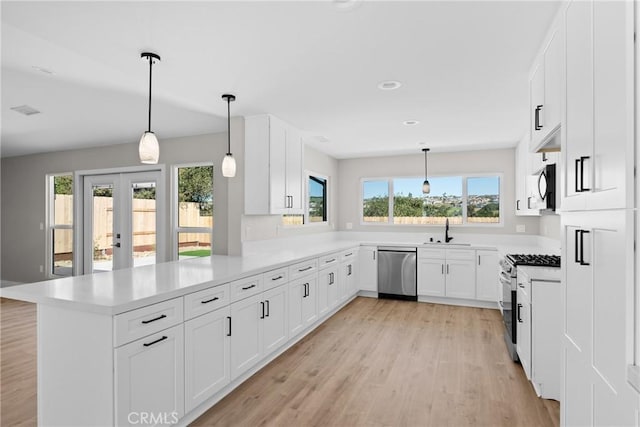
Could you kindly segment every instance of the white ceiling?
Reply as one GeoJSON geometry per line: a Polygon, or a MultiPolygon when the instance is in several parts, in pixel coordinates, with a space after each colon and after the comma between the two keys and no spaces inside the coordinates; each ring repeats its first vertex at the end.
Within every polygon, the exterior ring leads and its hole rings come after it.
{"type": "Polygon", "coordinates": [[[346,1],[118,2],[2,2],[2,157],[137,141],[146,128],[148,63],[139,54],[149,49],[162,57],[153,74],[154,95],[152,128],[160,138],[226,131],[226,104],[219,96],[228,91],[239,97],[231,106],[233,116],[272,113],[314,136],[324,136],[329,142],[312,142],[313,146],[338,158],[419,152],[420,141],[437,151],[513,146],[527,129],[527,71],[559,5],[559,1],[362,1],[349,9],[337,7],[346,1]],[[404,85],[395,91],[380,91],[376,86],[382,80],[400,80],[404,85]],[[9,108],[27,103],[43,113],[25,117],[9,108]],[[402,124],[403,120],[419,120],[421,124],[410,127],[402,124]],[[54,74],[43,73],[33,67],[48,69],[54,74]]]}

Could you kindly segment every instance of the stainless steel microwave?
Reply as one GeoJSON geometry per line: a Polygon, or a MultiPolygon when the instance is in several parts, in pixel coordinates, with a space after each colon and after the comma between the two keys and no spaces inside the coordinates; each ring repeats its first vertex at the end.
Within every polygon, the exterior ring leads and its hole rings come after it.
{"type": "Polygon", "coordinates": [[[538,190],[541,203],[541,210],[555,211],[556,207],[557,190],[556,181],[556,164],[547,164],[542,170],[538,178],[538,190]]]}

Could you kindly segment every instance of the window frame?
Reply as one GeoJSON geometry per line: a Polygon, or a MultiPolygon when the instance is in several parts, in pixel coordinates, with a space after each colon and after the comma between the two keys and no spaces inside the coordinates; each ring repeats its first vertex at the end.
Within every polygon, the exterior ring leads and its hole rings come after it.
{"type": "Polygon", "coordinates": [[[304,225],[313,226],[319,226],[328,225],[330,220],[329,198],[330,188],[330,177],[326,175],[309,171],[305,171],[305,192],[304,225]],[[324,201],[325,199],[324,208],[325,220],[320,222],[310,222],[309,208],[310,200],[309,181],[313,178],[311,177],[325,180],[324,191],[324,201]]]}
{"type": "Polygon", "coordinates": [[[178,182],[179,174],[178,172],[180,168],[201,167],[212,167],[212,182],[211,193],[214,197],[215,179],[215,166],[214,162],[193,162],[172,165],[171,200],[171,227],[172,231],[171,244],[171,255],[170,260],[179,261],[179,233],[207,233],[210,235],[211,249],[211,256],[213,256],[213,228],[215,225],[215,213],[216,209],[214,201],[212,212],[212,227],[183,227],[179,226],[179,219],[178,182]]]}
{"type": "Polygon", "coordinates": [[[76,250],[76,233],[74,227],[76,223],[76,211],[75,207],[76,203],[76,196],[75,192],[76,188],[76,178],[74,172],[60,172],[58,173],[49,173],[45,175],[46,200],[45,204],[46,216],[46,222],[45,227],[46,231],[45,254],[45,277],[52,279],[75,276],[77,271],[75,254],[76,250]],[[54,179],[60,176],[71,176],[73,180],[72,192],[73,200],[73,205],[72,209],[73,219],[71,224],[55,224],[55,190],[54,179]],[[73,241],[71,248],[72,252],[72,266],[70,275],[62,275],[54,273],[54,236],[55,230],[71,230],[73,241]]]}
{"type": "MultiPolygon", "coordinates": [[[[458,177],[462,178],[462,224],[455,224],[451,227],[487,227],[491,228],[504,227],[505,223],[504,214],[504,174],[500,172],[495,173],[457,173],[429,175],[434,178],[458,177]],[[469,178],[484,178],[487,177],[497,177],[499,180],[499,217],[500,221],[496,223],[469,223],[467,218],[468,210],[468,187],[467,182],[469,178]]],[[[396,224],[393,222],[394,202],[394,179],[418,179],[423,180],[422,176],[410,175],[404,175],[400,176],[364,177],[360,178],[358,204],[360,225],[376,227],[384,226],[403,227],[442,227],[442,224],[396,224]],[[388,222],[370,222],[364,221],[364,190],[363,186],[365,181],[387,181],[389,198],[388,222]]]]}

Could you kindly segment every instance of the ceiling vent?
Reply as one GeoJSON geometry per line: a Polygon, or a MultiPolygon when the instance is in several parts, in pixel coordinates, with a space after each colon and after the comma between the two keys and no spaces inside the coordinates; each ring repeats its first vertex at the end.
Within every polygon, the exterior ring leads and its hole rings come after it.
{"type": "Polygon", "coordinates": [[[40,111],[30,106],[26,105],[20,105],[22,106],[11,107],[10,109],[27,116],[33,115],[41,113],[40,111]]]}

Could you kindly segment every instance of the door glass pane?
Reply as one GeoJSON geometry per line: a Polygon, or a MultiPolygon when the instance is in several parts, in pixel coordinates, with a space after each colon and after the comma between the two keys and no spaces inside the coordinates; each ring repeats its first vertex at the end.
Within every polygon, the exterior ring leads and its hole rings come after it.
{"type": "Polygon", "coordinates": [[[500,186],[499,177],[480,177],[468,178],[467,183],[468,188],[467,219],[469,223],[499,223],[500,219],[499,186],[500,186]]]}
{"type": "Polygon", "coordinates": [[[202,233],[180,232],[178,234],[178,254],[180,260],[197,257],[205,257],[211,255],[211,233],[202,233]]]}
{"type": "Polygon", "coordinates": [[[178,168],[178,200],[179,204],[178,215],[178,223],[179,227],[213,227],[213,166],[195,166],[193,167],[182,167],[178,168]]]}
{"type": "Polygon", "coordinates": [[[65,276],[72,276],[73,258],[73,254],[72,250],[73,246],[73,229],[53,229],[53,247],[52,272],[54,275],[65,276]]]}
{"type": "Polygon", "coordinates": [[[133,267],[147,265],[156,263],[156,186],[155,182],[149,182],[145,183],[133,183],[131,188],[132,202],[132,239],[133,267]]]}
{"type": "Polygon", "coordinates": [[[96,185],[92,186],[93,220],[92,240],[93,246],[92,256],[94,272],[107,271],[113,270],[113,185],[96,185]]]}
{"type": "Polygon", "coordinates": [[[373,223],[388,223],[389,207],[389,185],[387,180],[363,181],[363,221],[373,223]]]}

